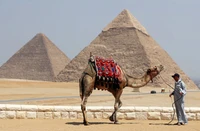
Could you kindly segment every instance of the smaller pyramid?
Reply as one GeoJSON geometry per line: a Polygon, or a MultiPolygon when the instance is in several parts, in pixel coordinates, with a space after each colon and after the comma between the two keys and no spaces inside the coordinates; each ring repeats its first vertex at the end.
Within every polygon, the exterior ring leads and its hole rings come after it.
{"type": "Polygon", "coordinates": [[[56,45],[51,42],[44,34],[40,33],[39,33],[26,44],[18,51],[4,64],[0,67],[0,78],[17,79],[37,80],[46,81],[54,81],[55,76],[64,68],[66,64],[68,64],[70,60],[60,49],[56,47],[56,45]]]}

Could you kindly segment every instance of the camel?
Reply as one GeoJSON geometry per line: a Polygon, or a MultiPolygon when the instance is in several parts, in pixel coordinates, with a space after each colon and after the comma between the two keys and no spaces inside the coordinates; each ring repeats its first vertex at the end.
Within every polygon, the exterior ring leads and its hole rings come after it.
{"type": "MultiPolygon", "coordinates": [[[[105,85],[97,85],[95,82],[96,78],[97,80],[96,72],[93,71],[94,75],[92,76],[88,74],[83,72],[81,77],[79,80],[79,87],[81,102],[81,108],[83,115],[83,123],[84,125],[88,125],[86,110],[86,106],[88,98],[92,93],[93,89],[97,88],[99,90],[106,90],[111,93],[114,97],[115,98],[114,107],[114,111],[110,117],[109,116],[110,121],[114,122],[114,124],[116,124],[118,123],[117,116],[117,112],[122,105],[122,101],[120,99],[122,92],[125,87],[138,88],[145,86],[148,82],[152,81],[153,83],[153,78],[157,76],[164,68],[161,64],[160,66],[148,69],[144,75],[140,78],[135,78],[125,73],[124,72],[122,68],[122,80],[118,86],[118,88],[109,88],[105,85]]],[[[91,61],[95,60],[94,59],[91,55],[90,60],[91,61]]],[[[89,64],[88,64],[87,68],[91,68],[89,64]]]]}

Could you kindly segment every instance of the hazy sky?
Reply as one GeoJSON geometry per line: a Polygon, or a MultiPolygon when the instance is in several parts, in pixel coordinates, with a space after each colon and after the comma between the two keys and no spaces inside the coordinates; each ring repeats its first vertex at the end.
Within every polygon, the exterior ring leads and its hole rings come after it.
{"type": "Polygon", "coordinates": [[[38,33],[43,33],[52,41],[71,59],[74,57],[98,35],[106,25],[110,22],[124,9],[128,9],[140,22],[147,30],[150,35],[157,41],[162,48],[166,50],[178,65],[192,78],[199,78],[200,70],[199,71],[200,63],[200,59],[199,55],[200,45],[198,42],[200,41],[200,0],[122,0],[0,0],[0,66],[4,63],[17,51],[38,33]]]}

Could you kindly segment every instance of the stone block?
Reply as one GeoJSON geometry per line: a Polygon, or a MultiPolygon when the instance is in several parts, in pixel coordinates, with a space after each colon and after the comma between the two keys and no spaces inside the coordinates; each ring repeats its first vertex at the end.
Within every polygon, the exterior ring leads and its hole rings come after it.
{"type": "Polygon", "coordinates": [[[86,112],[87,114],[87,118],[90,119],[94,118],[94,112],[86,112]]]}
{"type": "Polygon", "coordinates": [[[172,113],[161,113],[161,120],[171,120],[172,118],[172,113]]]}
{"type": "Polygon", "coordinates": [[[162,110],[163,113],[172,113],[173,112],[173,108],[171,107],[163,107],[162,110]]]}
{"type": "Polygon", "coordinates": [[[200,113],[200,107],[190,107],[189,110],[190,113],[200,113]]]}
{"type": "Polygon", "coordinates": [[[83,114],[81,113],[77,113],[77,118],[79,119],[83,119],[83,114]]]}
{"type": "Polygon", "coordinates": [[[41,112],[50,112],[51,110],[51,113],[54,109],[54,107],[52,106],[38,106],[38,111],[41,112]]]}
{"type": "Polygon", "coordinates": [[[186,113],[190,113],[190,108],[189,107],[185,107],[185,111],[186,113]]]}
{"type": "Polygon", "coordinates": [[[52,112],[44,112],[44,118],[47,119],[52,119],[53,117],[52,116],[52,112]]]}
{"type": "Polygon", "coordinates": [[[119,111],[119,112],[123,113],[130,112],[134,112],[135,111],[135,107],[121,107],[119,111]]]}
{"type": "Polygon", "coordinates": [[[27,114],[27,119],[36,119],[36,112],[27,112],[27,113],[26,116],[27,114]]]}
{"type": "Polygon", "coordinates": [[[196,120],[196,113],[187,113],[187,116],[188,120],[196,120]]]}
{"type": "Polygon", "coordinates": [[[87,109],[87,111],[92,112],[101,112],[105,109],[104,108],[103,106],[88,106],[87,109]]]}
{"type": "Polygon", "coordinates": [[[103,112],[113,112],[114,111],[114,107],[108,106],[104,107],[103,108],[103,112]]]}
{"type": "Polygon", "coordinates": [[[44,113],[45,112],[37,112],[37,118],[42,119],[44,119],[45,118],[44,113]]]}
{"type": "Polygon", "coordinates": [[[81,110],[81,106],[73,106],[71,113],[72,112],[83,112],[81,110]]]}
{"type": "Polygon", "coordinates": [[[135,107],[135,112],[148,112],[148,109],[150,108],[146,107],[135,107]]]}
{"type": "Polygon", "coordinates": [[[160,112],[148,112],[147,115],[147,119],[150,120],[160,120],[161,119],[160,112]]]}
{"type": "Polygon", "coordinates": [[[70,119],[77,119],[77,112],[70,112],[69,115],[70,115],[70,119]]]}
{"type": "Polygon", "coordinates": [[[20,111],[21,109],[21,105],[15,105],[7,104],[6,107],[6,111],[20,111]]]}
{"type": "Polygon", "coordinates": [[[26,111],[17,111],[16,114],[16,119],[26,119],[26,111]]]}
{"type": "Polygon", "coordinates": [[[0,111],[5,111],[6,109],[6,105],[4,104],[0,104],[0,111]]]}
{"type": "Polygon", "coordinates": [[[149,107],[148,113],[149,112],[162,112],[163,108],[162,110],[162,107],[149,107]]]}
{"type": "Polygon", "coordinates": [[[65,106],[54,106],[54,107],[53,111],[58,112],[68,112],[68,108],[65,106]]]}
{"type": "Polygon", "coordinates": [[[0,111],[0,119],[6,119],[6,111],[0,111]]]}
{"type": "MultiPolygon", "coordinates": [[[[175,113],[174,118],[174,120],[177,120],[177,117],[175,113]]],[[[173,116],[172,115],[172,117],[173,117],[173,116]]]]}
{"type": "Polygon", "coordinates": [[[103,111],[102,116],[104,119],[108,119],[112,114],[112,112],[104,112],[103,111]]]}
{"type": "Polygon", "coordinates": [[[37,112],[38,111],[38,107],[35,105],[21,105],[21,110],[24,111],[37,112]]]}
{"type": "Polygon", "coordinates": [[[61,117],[61,113],[59,112],[52,112],[53,118],[54,119],[60,119],[61,117]]]}
{"type": "Polygon", "coordinates": [[[103,115],[102,112],[95,112],[94,114],[94,118],[101,119],[102,119],[103,115]]]}
{"type": "Polygon", "coordinates": [[[16,118],[16,111],[6,111],[6,118],[8,119],[12,119],[16,118]]]}
{"type": "Polygon", "coordinates": [[[135,112],[136,118],[138,120],[147,120],[147,112],[135,112]]]}
{"type": "Polygon", "coordinates": [[[117,114],[117,118],[120,119],[124,119],[125,118],[125,114],[123,113],[118,112],[117,114]]]}
{"type": "Polygon", "coordinates": [[[61,115],[62,119],[69,119],[69,112],[61,112],[61,115]]]}
{"type": "Polygon", "coordinates": [[[195,119],[200,120],[200,113],[197,113],[196,116],[197,118],[195,119]]]}
{"type": "Polygon", "coordinates": [[[134,112],[130,113],[125,113],[125,119],[128,120],[132,120],[136,119],[136,113],[134,112]]]}

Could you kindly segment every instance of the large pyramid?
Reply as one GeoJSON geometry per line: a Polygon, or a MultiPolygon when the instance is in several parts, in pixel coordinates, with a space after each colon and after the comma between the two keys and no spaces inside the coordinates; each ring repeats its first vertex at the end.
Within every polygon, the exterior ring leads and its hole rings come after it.
{"type": "MultiPolygon", "coordinates": [[[[111,23],[107,25],[99,35],[86,47],[61,71],[57,77],[57,81],[78,81],[79,77],[80,77],[82,72],[85,68],[87,64],[90,52],[91,52],[95,55],[103,56],[108,57],[112,56],[125,71],[127,73],[135,77],[139,77],[150,67],[162,64],[166,68],[161,74],[165,81],[173,85],[174,81],[170,76],[176,72],[180,73],[183,79],[187,85],[189,89],[196,89],[197,87],[183,71],[179,67],[172,59],[167,53],[167,52],[160,47],[152,37],[148,34],[146,30],[139,22],[136,18],[132,16],[128,10],[123,10],[111,23]]],[[[158,75],[155,79],[153,84],[148,84],[151,86],[166,87],[162,79],[158,75]]]]}
{"type": "Polygon", "coordinates": [[[65,65],[69,63],[69,58],[60,50],[43,34],[39,33],[31,40],[18,51],[4,64],[0,67],[0,78],[19,79],[37,80],[50,81],[54,81],[54,80],[57,75],[65,66],[65,65]]]}

